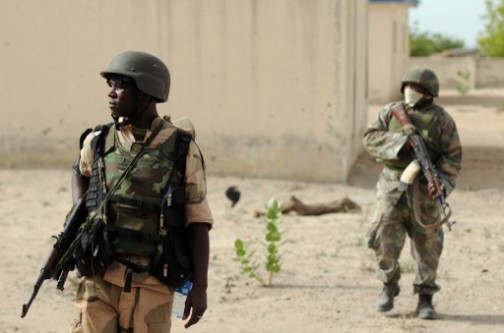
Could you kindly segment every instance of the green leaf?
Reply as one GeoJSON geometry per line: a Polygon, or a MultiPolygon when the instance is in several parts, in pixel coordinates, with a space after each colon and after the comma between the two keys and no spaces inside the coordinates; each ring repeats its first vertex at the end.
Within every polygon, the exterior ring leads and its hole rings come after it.
{"type": "Polygon", "coordinates": [[[243,249],[244,247],[244,242],[240,239],[236,239],[235,242],[235,248],[239,249],[243,249]]]}
{"type": "Polygon", "coordinates": [[[272,254],[276,254],[278,251],[278,250],[277,246],[273,243],[267,246],[267,249],[268,253],[272,254]]]}
{"type": "Polygon", "coordinates": [[[266,215],[267,219],[271,220],[275,220],[279,219],[282,213],[282,210],[281,205],[277,199],[273,197],[270,200],[266,206],[266,215]]]}
{"type": "Polygon", "coordinates": [[[278,228],[276,224],[271,222],[267,223],[267,230],[270,231],[278,231],[278,228]]]}
{"type": "Polygon", "coordinates": [[[267,271],[277,273],[280,271],[280,266],[279,264],[275,262],[276,263],[268,263],[266,266],[267,271]]]}
{"type": "Polygon", "coordinates": [[[267,241],[272,242],[276,242],[281,240],[281,234],[278,232],[271,232],[267,234],[265,238],[266,238],[267,241]]]}
{"type": "Polygon", "coordinates": [[[504,57],[504,1],[500,0],[495,2],[490,0],[486,0],[486,14],[482,16],[484,27],[484,31],[480,35],[478,42],[481,51],[488,57],[504,57]]]}

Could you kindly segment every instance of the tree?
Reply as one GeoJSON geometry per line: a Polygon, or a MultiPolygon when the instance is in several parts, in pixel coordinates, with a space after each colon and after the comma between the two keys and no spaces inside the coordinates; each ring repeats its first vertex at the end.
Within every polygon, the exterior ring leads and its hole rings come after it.
{"type": "Polygon", "coordinates": [[[486,0],[486,14],[482,16],[482,20],[486,21],[485,25],[484,32],[480,34],[480,38],[478,39],[478,43],[483,53],[484,54],[489,57],[504,57],[504,0],[500,0],[495,3],[491,0],[486,0]]]}
{"type": "Polygon", "coordinates": [[[449,49],[465,47],[463,40],[455,39],[444,35],[440,33],[422,32],[419,31],[418,25],[416,21],[414,26],[410,33],[410,56],[415,57],[425,57],[449,49]]]}

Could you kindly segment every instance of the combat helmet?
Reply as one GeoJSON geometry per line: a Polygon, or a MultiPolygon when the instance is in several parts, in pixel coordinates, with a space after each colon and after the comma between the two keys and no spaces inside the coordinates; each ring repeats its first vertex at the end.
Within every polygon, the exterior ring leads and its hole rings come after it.
{"type": "Polygon", "coordinates": [[[133,51],[126,51],[115,56],[109,65],[100,75],[106,78],[111,74],[117,74],[126,76],[134,79],[139,90],[155,98],[159,102],[166,102],[168,98],[170,83],[170,76],[168,68],[161,60],[154,56],[143,52],[133,51]]]}
{"type": "Polygon", "coordinates": [[[438,97],[439,93],[439,81],[437,77],[434,72],[426,68],[415,67],[411,69],[406,72],[401,83],[401,93],[404,93],[404,89],[406,84],[411,83],[416,84],[420,86],[425,89],[428,93],[434,97],[438,97]]]}

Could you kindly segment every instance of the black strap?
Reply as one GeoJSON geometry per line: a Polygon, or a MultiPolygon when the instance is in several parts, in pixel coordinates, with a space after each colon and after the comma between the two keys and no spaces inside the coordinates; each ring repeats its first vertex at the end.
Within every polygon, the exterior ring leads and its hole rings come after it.
{"type": "Polygon", "coordinates": [[[127,269],[125,273],[126,273],[125,278],[124,291],[125,293],[129,293],[131,292],[132,278],[133,272],[131,269],[127,269]]]}
{"type": "Polygon", "coordinates": [[[187,155],[189,150],[189,146],[192,139],[191,135],[180,130],[178,130],[178,142],[176,150],[176,161],[174,165],[174,169],[178,171],[182,176],[183,180],[185,177],[187,155]]]}
{"type": "Polygon", "coordinates": [[[181,185],[185,189],[185,178],[187,157],[190,143],[192,139],[191,135],[178,129],[177,128],[175,149],[174,153],[175,157],[174,167],[163,193],[164,193],[161,207],[160,218],[160,224],[159,231],[162,235],[165,232],[164,227],[169,227],[183,228],[184,223],[185,211],[177,207],[169,206],[168,197],[173,194],[174,188],[181,185]],[[180,173],[182,181],[181,184],[174,183],[174,176],[176,173],[180,173]]]}
{"type": "Polygon", "coordinates": [[[102,165],[99,160],[103,157],[104,144],[110,129],[110,124],[96,126],[93,131],[95,133],[100,132],[93,137],[90,144],[93,152],[93,161],[86,198],[86,205],[89,212],[97,210],[104,197],[104,192],[103,188],[105,187],[104,181],[102,176],[103,172],[101,169],[102,165]]]}
{"type": "Polygon", "coordinates": [[[149,271],[150,265],[144,266],[139,265],[127,260],[122,257],[117,255],[112,255],[112,259],[124,265],[128,268],[125,272],[125,279],[124,292],[128,293],[131,292],[132,278],[133,272],[136,273],[141,273],[149,271]]]}
{"type": "Polygon", "coordinates": [[[111,124],[105,124],[95,127],[94,132],[98,132],[99,130],[99,134],[92,139],[91,143],[91,147],[94,153],[94,159],[102,157],[103,153],[105,139],[110,130],[111,124]]]}
{"type": "Polygon", "coordinates": [[[84,142],[86,137],[94,130],[90,128],[87,128],[81,135],[79,141],[79,148],[82,149],[83,147],[84,142]]]}

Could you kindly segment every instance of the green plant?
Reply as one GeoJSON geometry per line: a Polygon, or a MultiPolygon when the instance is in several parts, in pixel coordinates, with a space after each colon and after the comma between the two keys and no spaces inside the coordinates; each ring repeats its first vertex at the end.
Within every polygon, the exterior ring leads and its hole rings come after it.
{"type": "Polygon", "coordinates": [[[255,251],[248,253],[248,246],[240,239],[236,239],[235,244],[236,258],[240,263],[243,274],[244,272],[249,278],[253,278],[259,281],[262,285],[266,285],[265,284],[264,280],[258,275],[257,271],[259,266],[253,258],[255,251]]]}
{"type": "Polygon", "coordinates": [[[486,14],[482,17],[484,24],[484,30],[480,34],[478,40],[479,47],[485,56],[490,57],[504,57],[504,0],[485,0],[486,8],[486,14]]]}
{"type": "Polygon", "coordinates": [[[470,86],[469,82],[470,74],[469,70],[459,70],[458,72],[457,70],[457,75],[461,80],[461,82],[456,87],[458,91],[461,95],[466,95],[469,90],[470,90],[470,86]]]}
{"type": "Polygon", "coordinates": [[[279,229],[279,225],[282,214],[282,208],[280,202],[275,198],[271,198],[266,207],[266,212],[265,216],[266,220],[266,232],[265,237],[266,257],[265,268],[268,273],[268,278],[267,282],[261,277],[258,271],[260,265],[254,259],[255,251],[249,251],[249,245],[245,244],[241,239],[236,239],[235,243],[236,259],[240,264],[243,273],[245,273],[249,278],[253,278],[260,282],[264,286],[272,286],[273,282],[273,275],[280,272],[281,268],[281,257],[279,254],[279,243],[282,238],[282,233],[279,229]]]}
{"type": "Polygon", "coordinates": [[[441,52],[445,50],[464,47],[464,43],[463,40],[458,39],[439,33],[435,33],[424,31],[425,32],[420,31],[418,25],[416,21],[410,31],[410,57],[426,57],[431,55],[437,53],[441,52]]]}

